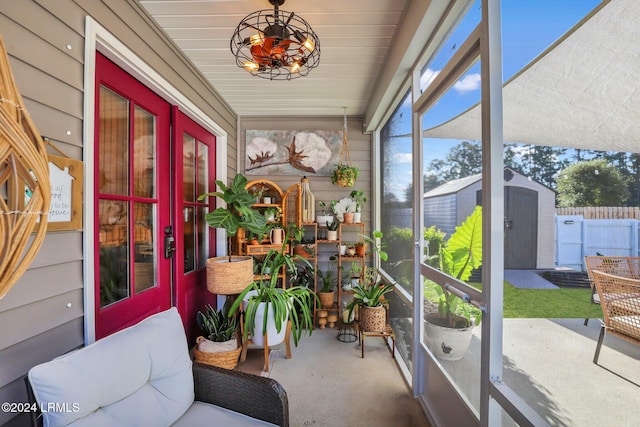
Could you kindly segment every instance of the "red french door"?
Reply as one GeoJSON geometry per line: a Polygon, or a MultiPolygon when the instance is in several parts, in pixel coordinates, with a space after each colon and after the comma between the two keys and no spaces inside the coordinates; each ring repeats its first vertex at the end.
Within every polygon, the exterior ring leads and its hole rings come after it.
{"type": "Polygon", "coordinates": [[[174,125],[174,150],[176,183],[175,188],[175,233],[177,246],[175,276],[175,304],[182,317],[184,326],[191,343],[197,334],[196,313],[208,303],[215,307],[215,297],[207,291],[205,271],[206,261],[209,255],[215,253],[213,230],[207,226],[204,217],[210,207],[210,199],[199,201],[198,196],[215,190],[215,136],[173,107],[174,125]]]}
{"type": "Polygon", "coordinates": [[[172,259],[164,256],[165,233],[171,225],[170,134],[171,112],[170,105],[98,52],[96,59],[96,97],[94,217],[95,285],[95,332],[98,339],[130,325],[152,314],[171,307],[172,259]]]}

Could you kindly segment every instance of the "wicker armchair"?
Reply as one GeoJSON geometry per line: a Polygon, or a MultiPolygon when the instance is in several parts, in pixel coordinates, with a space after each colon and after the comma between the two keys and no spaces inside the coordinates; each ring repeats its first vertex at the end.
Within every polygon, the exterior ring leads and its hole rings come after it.
{"type": "Polygon", "coordinates": [[[621,276],[607,273],[597,270],[592,270],[591,272],[603,312],[604,317],[593,361],[597,364],[602,343],[606,332],[619,337],[632,343],[640,345],[640,279],[621,276]]]}
{"type": "MultiPolygon", "coordinates": [[[[605,273],[636,279],[640,279],[640,257],[620,256],[585,256],[585,264],[592,291],[591,296],[591,302],[594,304],[600,304],[599,296],[597,294],[592,273],[593,270],[598,270],[605,273]]],[[[587,326],[589,318],[585,318],[584,325],[587,326]]]]}
{"type": "Polygon", "coordinates": [[[273,379],[198,363],[194,363],[193,368],[194,374],[195,400],[217,405],[234,411],[284,427],[289,427],[289,414],[287,394],[283,387],[273,379]]]}
{"type": "MultiPolygon", "coordinates": [[[[221,407],[284,427],[289,427],[289,417],[288,400],[286,392],[280,384],[272,379],[249,374],[238,371],[225,369],[194,362],[193,367],[195,394],[195,400],[215,405],[221,407]]],[[[43,425],[41,414],[37,412],[30,412],[32,427],[39,427],[43,425]]],[[[37,405],[29,380],[25,377],[28,397],[31,404],[37,405]]]]}
{"type": "Polygon", "coordinates": [[[287,395],[282,386],[272,379],[193,362],[190,357],[186,337],[180,316],[176,308],[172,308],[150,316],[136,324],[99,340],[87,346],[31,368],[26,379],[28,395],[33,408],[41,408],[42,414],[32,414],[32,425],[117,426],[188,426],[204,425],[255,426],[274,425],[289,427],[287,395]],[[73,410],[59,409],[56,405],[72,402],[73,410]]]}

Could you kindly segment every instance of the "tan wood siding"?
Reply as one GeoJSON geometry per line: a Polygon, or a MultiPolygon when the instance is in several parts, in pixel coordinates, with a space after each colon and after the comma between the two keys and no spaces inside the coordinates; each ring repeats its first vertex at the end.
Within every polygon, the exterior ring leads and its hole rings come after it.
{"type": "MultiPolygon", "coordinates": [[[[135,0],[21,0],[0,2],[0,32],[7,47],[10,63],[29,113],[41,134],[52,139],[56,146],[75,159],[83,158],[84,82],[84,37],[86,16],[91,16],[199,108],[227,133],[228,174],[233,175],[236,169],[236,115],[183,54],[157,26],[135,0]]],[[[83,288],[94,283],[83,283],[83,232],[77,231],[48,233],[41,249],[28,271],[0,303],[0,367],[0,401],[17,402],[26,400],[23,378],[29,368],[83,345],[83,288]]],[[[27,419],[0,412],[0,426],[22,425],[27,419]]]]}

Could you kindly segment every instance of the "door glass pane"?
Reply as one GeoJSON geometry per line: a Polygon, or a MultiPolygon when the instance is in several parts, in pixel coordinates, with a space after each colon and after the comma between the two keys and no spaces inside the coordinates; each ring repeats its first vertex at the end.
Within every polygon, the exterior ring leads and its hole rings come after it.
{"type": "Polygon", "coordinates": [[[183,136],[183,193],[184,201],[190,202],[194,202],[196,198],[196,148],[195,139],[191,136],[185,133],[183,136]]]}
{"type": "Polygon", "coordinates": [[[129,152],[129,101],[101,85],[100,90],[99,157],[99,167],[98,186],[101,193],[124,195],[128,194],[129,176],[128,166],[129,152]]]}
{"type": "Polygon", "coordinates": [[[208,237],[208,233],[209,229],[204,219],[205,215],[209,210],[205,207],[198,207],[197,212],[198,212],[197,221],[198,255],[198,268],[200,269],[205,267],[209,252],[208,245],[209,240],[208,237]]]}
{"type": "Polygon", "coordinates": [[[154,216],[155,205],[148,203],[134,203],[134,240],[135,244],[134,267],[134,274],[135,294],[155,286],[156,282],[155,273],[156,246],[154,243],[154,216]]]}
{"type": "Polygon", "coordinates": [[[145,197],[150,198],[155,197],[155,160],[156,155],[155,150],[156,141],[155,128],[155,117],[148,112],[136,106],[134,112],[134,195],[138,197],[145,197]]]}
{"type": "Polygon", "coordinates": [[[100,255],[100,306],[104,307],[122,299],[129,297],[129,252],[128,211],[126,202],[109,200],[99,200],[99,233],[100,255]]]}
{"type": "Polygon", "coordinates": [[[192,272],[195,268],[196,256],[196,238],[195,233],[196,221],[195,208],[191,207],[185,207],[184,210],[183,244],[184,248],[184,273],[192,272]]]}
{"type": "Polygon", "coordinates": [[[208,184],[209,170],[208,166],[209,162],[209,155],[208,146],[200,141],[198,144],[198,171],[197,188],[196,195],[204,194],[208,192],[208,184]]]}

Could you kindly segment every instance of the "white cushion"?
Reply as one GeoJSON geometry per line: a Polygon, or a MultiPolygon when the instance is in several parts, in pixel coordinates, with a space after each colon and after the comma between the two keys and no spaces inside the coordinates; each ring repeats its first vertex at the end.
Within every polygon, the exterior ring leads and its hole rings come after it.
{"type": "Polygon", "coordinates": [[[188,353],[188,346],[180,317],[176,309],[172,308],[147,318],[133,326],[118,332],[77,351],[32,368],[28,375],[37,401],[46,408],[48,404],[67,404],[68,410],[43,412],[44,427],[63,426],[169,426],[179,419],[194,401],[194,389],[191,360],[188,353]]]}
{"type": "Polygon", "coordinates": [[[623,333],[632,337],[636,339],[640,340],[640,316],[615,316],[615,317],[609,317],[610,327],[619,332],[623,333]]]}
{"type": "Polygon", "coordinates": [[[196,401],[183,416],[172,427],[191,427],[204,425],[214,427],[218,426],[223,427],[268,426],[275,426],[275,424],[260,420],[223,408],[203,402],[196,401]],[[202,420],[206,420],[205,424],[202,420]]]}

